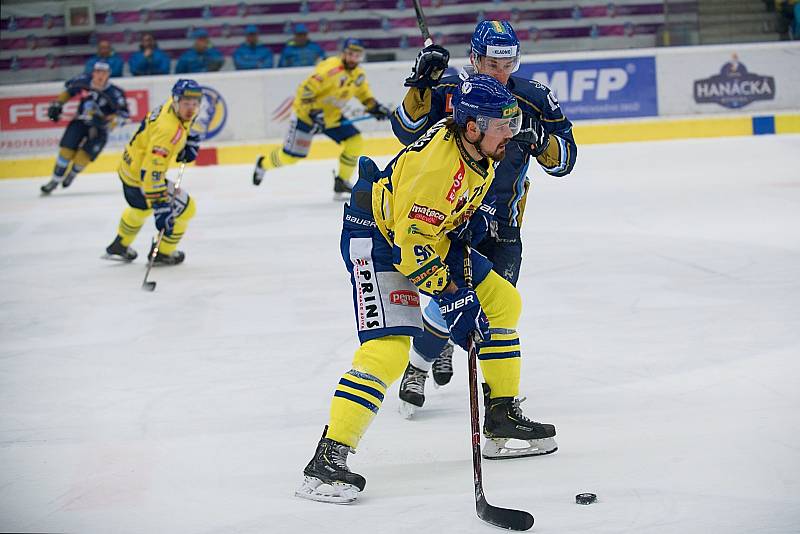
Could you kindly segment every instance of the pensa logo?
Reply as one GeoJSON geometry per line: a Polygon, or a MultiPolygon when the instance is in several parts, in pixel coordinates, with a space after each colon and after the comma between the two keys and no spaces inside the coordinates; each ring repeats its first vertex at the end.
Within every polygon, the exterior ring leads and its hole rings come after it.
{"type": "Polygon", "coordinates": [[[407,290],[396,290],[391,292],[390,293],[390,303],[396,305],[415,307],[420,307],[420,297],[415,291],[407,290]]]}

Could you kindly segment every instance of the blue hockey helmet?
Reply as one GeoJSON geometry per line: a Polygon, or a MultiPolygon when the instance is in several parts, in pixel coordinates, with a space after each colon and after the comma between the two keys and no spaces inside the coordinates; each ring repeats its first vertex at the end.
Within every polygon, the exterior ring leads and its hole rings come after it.
{"type": "Polygon", "coordinates": [[[520,43],[510,23],[506,21],[484,21],[479,22],[471,38],[471,52],[475,61],[479,57],[489,57],[501,59],[514,59],[512,73],[518,69],[520,56],[520,43]]]}
{"type": "Polygon", "coordinates": [[[504,85],[491,76],[480,74],[476,74],[460,82],[458,90],[452,98],[453,118],[458,125],[465,127],[469,120],[475,120],[481,132],[485,133],[495,129],[504,129],[507,125],[513,136],[520,132],[522,115],[516,99],[504,85]]]}
{"type": "Polygon", "coordinates": [[[348,38],[343,41],[342,50],[347,51],[359,52],[363,53],[365,49],[364,43],[360,39],[354,38],[348,38]]]}
{"type": "Polygon", "coordinates": [[[191,98],[202,99],[202,88],[195,80],[189,79],[179,79],[174,85],[172,89],[172,95],[174,100],[177,101],[183,98],[191,98]]]}

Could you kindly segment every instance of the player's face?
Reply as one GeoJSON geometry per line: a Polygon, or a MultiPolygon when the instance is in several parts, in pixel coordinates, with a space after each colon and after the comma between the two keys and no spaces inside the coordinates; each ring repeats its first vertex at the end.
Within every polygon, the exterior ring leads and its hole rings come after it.
{"type": "Polygon", "coordinates": [[[484,56],[479,56],[475,62],[475,66],[478,73],[491,76],[504,85],[506,85],[514,69],[516,63],[516,59],[500,58],[496,58],[484,56]]]}
{"type": "Polygon", "coordinates": [[[505,147],[510,141],[514,134],[511,123],[511,119],[492,119],[489,124],[488,128],[484,132],[484,136],[481,142],[480,147],[484,154],[496,161],[502,160],[505,155],[505,147]]]}
{"type": "Polygon", "coordinates": [[[348,69],[352,69],[358,66],[358,65],[363,59],[363,52],[350,50],[344,50],[342,56],[344,65],[348,69]]]}
{"type": "Polygon", "coordinates": [[[177,113],[181,120],[187,121],[192,119],[200,109],[200,99],[196,98],[181,98],[177,103],[177,113]]]}
{"type": "Polygon", "coordinates": [[[92,86],[99,88],[105,87],[110,77],[110,72],[105,70],[92,70],[92,86]]]}

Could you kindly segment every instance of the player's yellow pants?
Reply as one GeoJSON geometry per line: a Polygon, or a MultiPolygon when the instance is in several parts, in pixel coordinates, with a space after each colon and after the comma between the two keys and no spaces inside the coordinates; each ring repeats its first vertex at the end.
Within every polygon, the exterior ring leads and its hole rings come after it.
{"type": "MultiPolygon", "coordinates": [[[[355,353],[351,370],[344,374],[337,386],[331,405],[327,437],[355,448],[379,409],[389,386],[402,376],[408,362],[411,338],[407,336],[388,336],[365,341],[355,353]]],[[[492,335],[480,346],[479,361],[484,379],[491,389],[492,398],[518,395],[520,375],[520,347],[516,328],[521,312],[521,299],[515,287],[495,272],[491,271],[477,287],[476,292],[490,325],[492,335]]]]}

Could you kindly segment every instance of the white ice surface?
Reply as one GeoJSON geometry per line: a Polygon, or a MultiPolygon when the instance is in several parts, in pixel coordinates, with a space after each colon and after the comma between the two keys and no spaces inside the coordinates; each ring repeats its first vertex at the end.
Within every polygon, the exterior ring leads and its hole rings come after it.
{"type": "MultiPolygon", "coordinates": [[[[151,295],[140,290],[152,226],[149,220],[135,244],[141,258],[130,266],[98,259],[115,232],[124,201],[115,175],[81,175],[71,187],[40,199],[38,189],[45,179],[0,181],[0,532],[138,533],[476,533],[493,531],[474,514],[465,356],[457,351],[454,383],[437,391],[429,384],[427,406],[408,422],[397,414],[397,384],[389,390],[383,408],[349,464],[369,480],[359,503],[348,507],[300,500],[292,496],[327,418],[330,397],[356,346],[348,280],[339,256],[340,205],[331,201],[331,161],[305,163],[268,174],[260,189],[250,185],[251,166],[189,168],[183,182],[199,206],[181,247],[188,254],[185,265],[152,271],[158,287],[151,295]]],[[[575,173],[559,181],[535,170],[524,230],[525,256],[519,287],[524,297],[522,390],[526,414],[557,425],[560,451],[547,457],[484,463],[484,481],[489,503],[532,511],[538,533],[787,533],[800,531],[800,184],[798,135],[582,147],[575,173]],[[597,505],[576,506],[573,495],[587,490],[598,494],[597,505]]]]}

